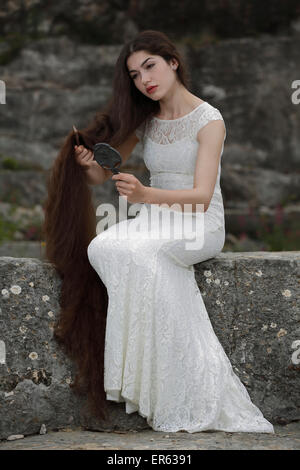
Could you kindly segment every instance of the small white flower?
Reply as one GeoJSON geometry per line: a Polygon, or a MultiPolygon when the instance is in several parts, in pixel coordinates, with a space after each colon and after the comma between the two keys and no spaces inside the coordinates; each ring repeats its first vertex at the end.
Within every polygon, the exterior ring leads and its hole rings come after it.
{"type": "Polygon", "coordinates": [[[282,328],[278,331],[277,336],[278,338],[287,334],[287,331],[284,329],[282,328]]]}
{"type": "Polygon", "coordinates": [[[261,329],[262,331],[266,331],[268,329],[268,325],[265,325],[265,323],[261,329]]]}
{"type": "Polygon", "coordinates": [[[2,291],[1,292],[3,297],[6,298],[10,296],[8,295],[10,295],[8,290],[6,289],[2,289],[2,291]]]}
{"type": "Polygon", "coordinates": [[[34,287],[34,283],[32,281],[31,283],[30,281],[29,286],[34,287]]]}
{"type": "Polygon", "coordinates": [[[291,291],[289,289],[285,289],[287,290],[282,291],[282,295],[285,297],[291,297],[291,291]]]}
{"type": "Polygon", "coordinates": [[[38,311],[39,309],[39,307],[35,307],[35,310],[38,311]]]}
{"type": "Polygon", "coordinates": [[[22,290],[20,286],[16,285],[12,285],[14,286],[11,286],[10,290],[12,293],[17,295],[20,294],[21,290],[22,290]]]}
{"type": "Polygon", "coordinates": [[[215,284],[219,285],[220,284],[220,280],[219,279],[215,279],[214,283],[215,281],[215,284]]]}
{"type": "Polygon", "coordinates": [[[270,325],[271,328],[276,328],[277,326],[277,324],[272,322],[270,325]]]}
{"type": "Polygon", "coordinates": [[[33,360],[37,359],[38,358],[38,354],[36,352],[32,352],[29,354],[29,358],[33,360]]]}
{"type": "Polygon", "coordinates": [[[236,326],[233,327],[234,330],[238,330],[238,327],[236,326]]]}
{"type": "Polygon", "coordinates": [[[267,348],[267,352],[269,355],[272,351],[272,348],[268,347],[270,348],[267,348]]]}
{"type": "Polygon", "coordinates": [[[48,314],[49,317],[53,317],[54,315],[55,314],[51,311],[49,311],[48,314]]]}
{"type": "Polygon", "coordinates": [[[24,326],[20,326],[19,329],[19,331],[23,334],[25,334],[28,328],[24,326]]]}
{"type": "Polygon", "coordinates": [[[49,296],[48,295],[44,295],[42,298],[43,301],[45,302],[49,300],[49,296]]]}
{"type": "Polygon", "coordinates": [[[211,283],[211,279],[207,278],[206,281],[207,283],[211,283]]]}
{"type": "Polygon", "coordinates": [[[263,276],[262,275],[262,271],[260,270],[259,270],[256,272],[254,273],[259,277],[263,276]]]}
{"type": "Polygon", "coordinates": [[[204,274],[206,277],[210,277],[212,274],[210,270],[206,270],[205,272],[204,270],[204,274]]]}
{"type": "Polygon", "coordinates": [[[221,304],[220,300],[216,300],[216,304],[219,305],[221,304]]]}
{"type": "Polygon", "coordinates": [[[32,318],[33,317],[29,314],[28,313],[25,317],[26,320],[28,320],[32,318]]]}
{"type": "Polygon", "coordinates": [[[69,377],[67,378],[66,379],[66,383],[69,384],[71,383],[71,378],[69,377]]]}
{"type": "Polygon", "coordinates": [[[250,295],[254,293],[255,292],[251,290],[250,292],[249,290],[249,293],[250,295]]]}
{"type": "Polygon", "coordinates": [[[228,281],[224,281],[224,285],[227,286],[229,285],[229,282],[228,281]]]}

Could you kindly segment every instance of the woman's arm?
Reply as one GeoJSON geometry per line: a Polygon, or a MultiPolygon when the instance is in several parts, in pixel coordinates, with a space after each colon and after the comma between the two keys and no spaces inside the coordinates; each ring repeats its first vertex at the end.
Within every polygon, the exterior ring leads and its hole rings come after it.
{"type": "Polygon", "coordinates": [[[142,201],[144,203],[161,205],[169,206],[172,210],[172,205],[175,204],[183,210],[195,212],[206,212],[209,204],[206,197],[199,188],[188,189],[178,190],[170,190],[157,188],[147,186],[149,187],[145,187],[144,197],[142,201]],[[191,203],[191,207],[187,205],[191,203]],[[203,205],[203,208],[199,205],[203,205]],[[185,203],[187,206],[184,207],[185,203]]]}

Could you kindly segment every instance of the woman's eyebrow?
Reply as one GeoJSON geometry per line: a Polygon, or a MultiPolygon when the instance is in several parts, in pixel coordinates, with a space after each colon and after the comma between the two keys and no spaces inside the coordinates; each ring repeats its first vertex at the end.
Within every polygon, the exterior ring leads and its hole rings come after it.
{"type": "MultiPolygon", "coordinates": [[[[150,59],[153,57],[150,57],[148,58],[144,61],[142,62],[141,67],[150,59]]],[[[134,72],[136,72],[136,70],[130,70],[129,73],[134,72]]]]}

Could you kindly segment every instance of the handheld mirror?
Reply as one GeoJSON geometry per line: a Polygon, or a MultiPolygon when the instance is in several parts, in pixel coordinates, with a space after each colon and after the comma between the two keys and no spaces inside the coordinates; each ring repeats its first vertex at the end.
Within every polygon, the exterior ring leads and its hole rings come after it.
{"type": "Polygon", "coordinates": [[[115,174],[121,173],[118,168],[122,162],[122,158],[119,152],[108,144],[106,143],[98,143],[94,145],[94,158],[100,166],[101,166],[105,169],[109,169],[115,174]]]}

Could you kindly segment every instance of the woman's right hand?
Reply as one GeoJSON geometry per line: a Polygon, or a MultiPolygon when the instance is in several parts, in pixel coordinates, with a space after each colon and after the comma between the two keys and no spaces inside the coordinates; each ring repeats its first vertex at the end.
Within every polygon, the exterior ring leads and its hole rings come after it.
{"type": "Polygon", "coordinates": [[[78,164],[82,166],[84,170],[87,170],[94,166],[93,162],[94,160],[94,155],[92,151],[86,148],[82,145],[78,146],[79,145],[75,145],[75,157],[78,164]]]}

